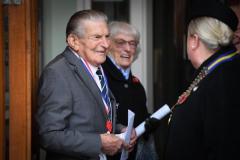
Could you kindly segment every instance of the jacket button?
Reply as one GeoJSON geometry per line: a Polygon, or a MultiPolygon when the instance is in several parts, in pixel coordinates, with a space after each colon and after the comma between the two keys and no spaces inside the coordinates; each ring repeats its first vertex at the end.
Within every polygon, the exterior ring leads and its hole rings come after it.
{"type": "Polygon", "coordinates": [[[128,84],[124,84],[124,88],[128,88],[128,84]]]}

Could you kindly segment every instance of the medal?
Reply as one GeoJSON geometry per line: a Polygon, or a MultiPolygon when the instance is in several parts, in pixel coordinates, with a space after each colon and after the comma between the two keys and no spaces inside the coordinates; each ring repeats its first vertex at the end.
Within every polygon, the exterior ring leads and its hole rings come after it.
{"type": "Polygon", "coordinates": [[[181,104],[186,100],[189,95],[185,92],[180,96],[179,97],[177,103],[177,104],[181,104]]]}
{"type": "Polygon", "coordinates": [[[106,129],[109,130],[107,131],[111,133],[112,131],[112,122],[109,120],[107,120],[106,123],[106,129]]]}
{"type": "MultiPolygon", "coordinates": [[[[181,104],[185,102],[194,89],[194,88],[198,89],[196,88],[201,80],[204,79],[207,74],[208,74],[207,69],[208,68],[204,67],[203,68],[198,75],[191,84],[186,91],[181,94],[178,98],[177,102],[171,107],[172,112],[176,106],[181,104]]],[[[168,120],[168,124],[169,124],[172,118],[172,114],[171,114],[168,120]]]]}

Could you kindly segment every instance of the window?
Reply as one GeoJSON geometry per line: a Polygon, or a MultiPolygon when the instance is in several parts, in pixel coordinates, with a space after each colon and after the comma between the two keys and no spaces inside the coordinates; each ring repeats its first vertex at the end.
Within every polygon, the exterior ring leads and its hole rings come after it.
{"type": "Polygon", "coordinates": [[[109,21],[115,20],[122,21],[130,22],[129,21],[129,0],[92,0],[92,9],[98,10],[103,12],[108,15],[109,21]]]}

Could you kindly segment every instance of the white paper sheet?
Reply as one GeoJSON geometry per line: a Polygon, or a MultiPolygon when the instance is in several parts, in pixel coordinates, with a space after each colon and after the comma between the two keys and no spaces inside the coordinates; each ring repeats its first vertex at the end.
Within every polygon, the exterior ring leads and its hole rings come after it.
{"type": "MultiPolygon", "coordinates": [[[[122,134],[123,137],[124,135],[124,140],[126,144],[129,144],[131,136],[131,134],[133,126],[134,121],[135,113],[131,112],[133,111],[128,110],[128,126],[126,132],[123,133],[125,134],[122,134]]],[[[128,151],[127,151],[123,149],[122,151],[121,158],[120,160],[126,160],[128,157],[128,151]]],[[[119,137],[121,135],[121,134],[120,133],[119,137]]]]}
{"type": "MultiPolygon", "coordinates": [[[[171,112],[171,110],[167,104],[166,104],[163,106],[151,115],[150,117],[153,117],[160,120],[161,119],[167,115],[167,114],[171,112]]],[[[138,138],[139,137],[145,132],[145,126],[144,128],[145,122],[145,121],[143,122],[135,128],[135,130],[138,138]]]]}

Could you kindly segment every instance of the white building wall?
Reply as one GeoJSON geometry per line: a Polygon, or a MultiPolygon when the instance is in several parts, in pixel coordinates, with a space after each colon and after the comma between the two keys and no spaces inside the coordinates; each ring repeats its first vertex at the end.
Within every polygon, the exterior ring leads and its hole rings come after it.
{"type": "Polygon", "coordinates": [[[141,36],[140,41],[140,47],[141,49],[137,59],[136,60],[133,64],[132,67],[132,72],[139,78],[143,85],[146,91],[147,97],[148,108],[151,113],[153,110],[153,82],[152,55],[153,51],[152,36],[152,0],[131,0],[130,7],[130,22],[139,29],[140,35],[141,36]]]}
{"type": "Polygon", "coordinates": [[[65,32],[67,23],[70,16],[75,12],[76,12],[76,0],[68,0],[66,4],[66,0],[43,0],[43,10],[42,29],[43,37],[42,41],[43,49],[43,53],[42,57],[44,66],[57,55],[62,52],[65,48],[66,47],[65,32]]]}

